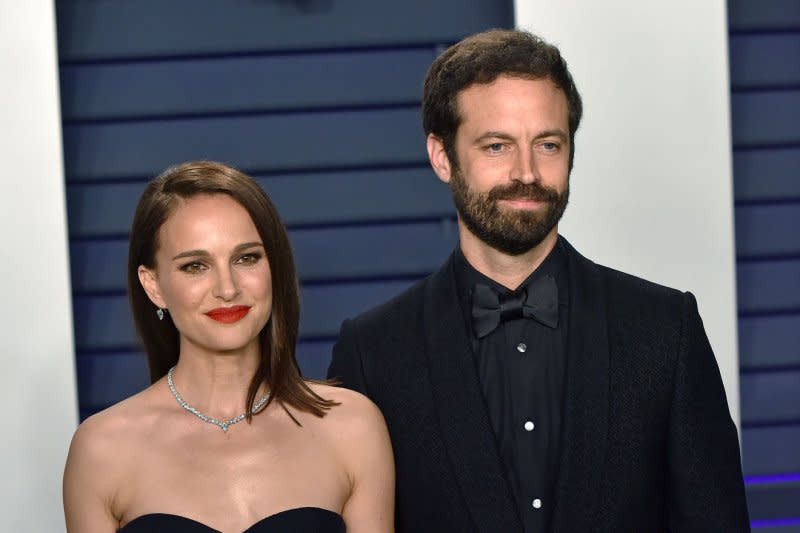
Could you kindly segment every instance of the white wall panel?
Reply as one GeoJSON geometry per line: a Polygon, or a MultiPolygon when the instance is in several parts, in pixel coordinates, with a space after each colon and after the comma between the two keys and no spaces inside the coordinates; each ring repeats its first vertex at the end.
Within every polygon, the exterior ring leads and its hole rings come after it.
{"type": "Polygon", "coordinates": [[[0,531],[56,532],[64,529],[61,501],[61,478],[70,438],[78,422],[74,367],[63,172],[62,167],[54,12],[52,2],[41,0],[20,1],[2,0],[0,4],[0,141],[0,183],[0,330],[4,371],[0,373],[0,400],[3,428],[0,449],[0,531]]]}
{"type": "Polygon", "coordinates": [[[697,295],[701,314],[720,366],[734,420],[739,419],[732,183],[730,134],[726,12],[724,0],[697,2],[689,0],[662,1],[608,0],[604,2],[516,0],[516,26],[533,31],[559,47],[568,62],[584,101],[584,119],[577,135],[571,201],[560,230],[582,253],[599,262],[697,295]]]}

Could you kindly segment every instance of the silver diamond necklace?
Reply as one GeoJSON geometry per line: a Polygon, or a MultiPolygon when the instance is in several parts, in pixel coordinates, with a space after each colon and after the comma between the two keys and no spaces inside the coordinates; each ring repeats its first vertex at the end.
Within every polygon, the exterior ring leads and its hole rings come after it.
{"type": "Polygon", "coordinates": [[[205,422],[218,426],[225,432],[227,432],[228,427],[239,422],[247,417],[249,413],[258,413],[263,407],[269,397],[269,392],[256,402],[251,411],[246,412],[227,420],[221,420],[207,416],[186,402],[177,391],[173,382],[173,374],[176,366],[172,366],[167,373],[167,380],[168,386],[172,394],[180,406],[184,409],[193,414],[205,422]]]}

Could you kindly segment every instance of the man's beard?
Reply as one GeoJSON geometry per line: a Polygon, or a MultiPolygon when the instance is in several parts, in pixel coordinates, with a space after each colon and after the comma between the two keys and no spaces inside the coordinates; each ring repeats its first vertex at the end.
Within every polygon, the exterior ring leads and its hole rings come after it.
{"type": "Polygon", "coordinates": [[[481,193],[470,190],[459,169],[454,167],[450,182],[455,205],[461,219],[467,228],[482,241],[493,248],[508,255],[516,256],[525,253],[541,243],[557,224],[562,216],[568,203],[569,183],[560,195],[555,189],[543,186],[537,182],[527,183],[515,181],[505,186],[496,186],[487,192],[481,193]],[[527,199],[545,202],[540,211],[517,209],[501,209],[498,204],[498,200],[514,200],[527,199]]]}

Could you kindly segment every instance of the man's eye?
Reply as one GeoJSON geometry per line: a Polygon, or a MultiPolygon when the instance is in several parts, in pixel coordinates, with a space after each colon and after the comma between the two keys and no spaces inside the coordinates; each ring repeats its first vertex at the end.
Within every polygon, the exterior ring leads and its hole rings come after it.
{"type": "Polygon", "coordinates": [[[557,143],[553,142],[545,142],[540,146],[546,151],[557,151],[560,147],[561,146],[557,143]]]}
{"type": "Polygon", "coordinates": [[[490,152],[500,152],[503,148],[504,147],[502,143],[492,143],[488,145],[487,145],[486,149],[490,152]]]}

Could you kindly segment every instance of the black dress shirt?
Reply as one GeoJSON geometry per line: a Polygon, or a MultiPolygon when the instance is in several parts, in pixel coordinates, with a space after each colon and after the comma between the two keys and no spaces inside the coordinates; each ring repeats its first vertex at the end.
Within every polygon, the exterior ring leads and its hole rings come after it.
{"type": "Polygon", "coordinates": [[[471,316],[471,296],[474,285],[479,282],[492,287],[501,294],[513,291],[482,274],[470,265],[458,247],[455,254],[455,270],[460,302],[471,337],[477,372],[500,454],[526,533],[548,531],[553,514],[559,461],[568,333],[568,293],[567,258],[560,241],[543,262],[518,288],[523,288],[538,277],[550,274],[555,278],[558,289],[559,315],[557,328],[551,328],[529,318],[508,319],[481,340],[473,332],[471,316]]]}

